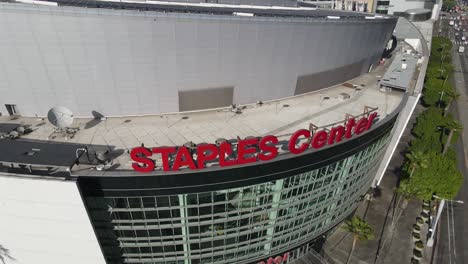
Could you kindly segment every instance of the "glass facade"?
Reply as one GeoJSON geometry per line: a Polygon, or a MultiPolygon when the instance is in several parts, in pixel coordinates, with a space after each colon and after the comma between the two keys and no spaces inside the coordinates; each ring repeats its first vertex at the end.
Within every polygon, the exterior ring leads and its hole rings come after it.
{"type": "MultiPolygon", "coordinates": [[[[388,133],[368,147],[346,158],[312,171],[273,181],[243,187],[199,193],[179,194],[159,196],[105,197],[101,200],[105,203],[115,237],[118,241],[123,263],[184,264],[221,263],[249,263],[263,258],[277,255],[305,244],[338,224],[354,210],[370,186],[389,137],[388,133]]],[[[289,261],[301,256],[293,256],[289,261]]]]}

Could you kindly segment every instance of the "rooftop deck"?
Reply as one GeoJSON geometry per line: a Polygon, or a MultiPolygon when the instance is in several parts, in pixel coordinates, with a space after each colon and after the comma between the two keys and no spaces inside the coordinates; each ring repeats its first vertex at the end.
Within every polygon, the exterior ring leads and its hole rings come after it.
{"type": "MultiPolygon", "coordinates": [[[[388,89],[384,90],[380,88],[380,80],[392,63],[388,61],[383,65],[377,66],[370,72],[346,83],[315,92],[278,100],[254,104],[200,111],[158,115],[114,118],[90,119],[75,119],[72,126],[77,132],[73,133],[60,132],[44,118],[33,118],[0,116],[0,123],[5,127],[16,127],[10,124],[19,124],[30,128],[31,132],[23,135],[16,141],[35,140],[50,142],[77,143],[76,147],[88,146],[90,153],[99,153],[108,150],[112,158],[105,170],[132,170],[131,166],[132,162],[128,153],[132,148],[143,145],[147,147],[170,146],[181,146],[191,141],[196,144],[205,143],[214,143],[220,138],[230,140],[241,139],[252,136],[257,137],[268,135],[276,135],[280,141],[287,140],[292,133],[300,129],[308,129],[311,124],[320,128],[329,128],[334,125],[343,123],[347,115],[358,116],[363,114],[366,107],[377,110],[380,121],[394,111],[400,103],[404,95],[402,91],[388,89]]],[[[71,170],[97,170],[96,164],[80,164],[80,166],[74,166],[71,170]]],[[[22,163],[25,159],[18,159],[17,163],[22,163]]],[[[25,156],[27,151],[21,150],[25,156]]],[[[14,162],[10,158],[8,162],[14,162]]]]}

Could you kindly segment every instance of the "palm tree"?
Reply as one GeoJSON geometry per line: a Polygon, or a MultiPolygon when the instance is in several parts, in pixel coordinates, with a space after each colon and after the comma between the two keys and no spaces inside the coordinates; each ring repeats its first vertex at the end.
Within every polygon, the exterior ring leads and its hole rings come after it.
{"type": "Polygon", "coordinates": [[[395,226],[401,216],[403,212],[406,208],[408,204],[408,201],[414,194],[409,185],[408,182],[401,182],[399,187],[398,187],[396,191],[400,196],[397,203],[396,208],[400,208],[400,210],[397,214],[397,215],[392,221],[392,225],[395,229],[395,226]]]}
{"type": "Polygon", "coordinates": [[[440,52],[441,58],[440,63],[440,67],[441,69],[444,61],[444,58],[451,55],[450,50],[446,50],[444,49],[450,45],[447,43],[443,43],[445,44],[441,44],[442,50],[440,52]]]}
{"type": "Polygon", "coordinates": [[[451,103],[459,98],[460,94],[459,94],[454,90],[449,90],[445,92],[448,97],[448,101],[445,108],[444,107],[444,112],[443,116],[446,117],[451,104],[451,103]]]}
{"type": "Polygon", "coordinates": [[[410,163],[409,168],[411,169],[409,177],[410,178],[413,176],[414,172],[417,168],[427,168],[429,164],[429,160],[427,155],[424,152],[420,151],[414,151],[410,152],[405,155],[408,159],[410,163]]]}
{"type": "Polygon", "coordinates": [[[455,120],[451,120],[446,123],[445,128],[449,129],[450,131],[443,149],[442,155],[445,155],[450,145],[454,132],[463,129],[462,125],[458,122],[455,120]]]}
{"type": "Polygon", "coordinates": [[[4,246],[0,245],[0,261],[4,264],[6,264],[6,259],[15,260],[10,254],[9,249],[5,248],[4,246]]]}
{"type": "Polygon", "coordinates": [[[350,219],[346,221],[345,220],[345,225],[343,227],[344,229],[352,234],[353,234],[353,240],[352,247],[349,254],[346,264],[350,262],[352,255],[356,245],[357,241],[364,241],[371,240],[374,238],[373,229],[368,223],[357,216],[355,216],[350,219]]]}
{"type": "MultiPolygon", "coordinates": [[[[408,182],[401,182],[400,185],[396,191],[400,195],[396,204],[395,208],[400,208],[400,210],[392,221],[393,229],[395,226],[407,206],[409,198],[414,195],[414,193],[409,186],[408,182]]],[[[411,151],[404,156],[409,160],[409,164],[410,172],[409,179],[411,179],[414,174],[415,170],[419,168],[427,168],[429,165],[429,158],[427,154],[421,151],[417,150],[418,151],[411,151]]]]}

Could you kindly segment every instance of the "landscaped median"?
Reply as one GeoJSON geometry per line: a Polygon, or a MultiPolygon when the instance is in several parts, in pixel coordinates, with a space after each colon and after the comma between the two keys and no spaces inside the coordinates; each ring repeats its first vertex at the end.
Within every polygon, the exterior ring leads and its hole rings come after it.
{"type": "Polygon", "coordinates": [[[451,62],[451,55],[452,43],[448,38],[434,37],[432,41],[431,56],[427,71],[422,101],[425,110],[418,117],[412,131],[414,138],[410,143],[407,149],[406,160],[402,168],[402,177],[397,191],[400,195],[397,205],[400,210],[398,217],[406,206],[407,199],[416,198],[424,202],[421,212],[413,228],[413,240],[415,244],[412,263],[418,263],[422,256],[423,243],[420,238],[427,235],[420,234],[423,224],[429,224],[429,216],[434,214],[435,205],[431,210],[430,202],[435,195],[443,199],[454,199],[463,183],[463,176],[457,168],[456,155],[452,145],[457,141],[462,129],[461,125],[449,112],[451,104],[459,97],[450,81],[454,68],[451,62]]]}

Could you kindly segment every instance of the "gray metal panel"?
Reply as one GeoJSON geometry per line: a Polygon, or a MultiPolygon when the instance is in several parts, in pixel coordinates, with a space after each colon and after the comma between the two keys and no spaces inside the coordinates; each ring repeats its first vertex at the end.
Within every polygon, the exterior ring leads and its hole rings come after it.
{"type": "Polygon", "coordinates": [[[353,76],[360,75],[362,72],[365,61],[362,61],[355,63],[338,68],[323,72],[316,73],[308,75],[300,76],[298,77],[295,91],[294,95],[297,95],[318,90],[323,88],[328,87],[338,82],[339,83],[344,82],[353,78],[353,76]]]}
{"type": "Polygon", "coordinates": [[[178,92],[198,90],[202,87],[236,87],[232,103],[241,104],[270,100],[294,95],[298,76],[316,75],[316,82],[330,85],[346,81],[331,73],[348,65],[357,65],[352,78],[366,71],[371,64],[377,61],[393,31],[396,21],[392,19],[365,20],[361,19],[333,20],[314,18],[303,19],[259,17],[245,17],[199,14],[164,13],[72,7],[49,7],[0,3],[0,31],[4,37],[0,38],[0,105],[15,103],[24,116],[44,116],[50,108],[56,105],[65,105],[78,116],[90,116],[93,110],[108,116],[137,115],[176,112],[184,108],[179,106],[178,92]]]}
{"type": "Polygon", "coordinates": [[[84,147],[83,145],[71,143],[62,143],[46,141],[20,140],[0,139],[0,149],[3,149],[0,153],[0,161],[5,162],[18,163],[28,165],[53,166],[68,167],[74,164],[76,160],[76,150],[84,147]]]}
{"type": "Polygon", "coordinates": [[[397,54],[391,64],[389,68],[384,75],[381,80],[381,86],[389,87],[398,89],[406,91],[407,88],[412,86],[410,84],[413,80],[414,75],[416,71],[417,63],[419,58],[418,55],[408,54],[397,54]],[[405,67],[402,66],[405,65],[405,67]]]}
{"type": "Polygon", "coordinates": [[[233,99],[234,87],[221,87],[215,88],[196,90],[188,91],[179,91],[179,111],[188,111],[204,109],[209,108],[215,108],[228,106],[233,104],[233,99]]]}

